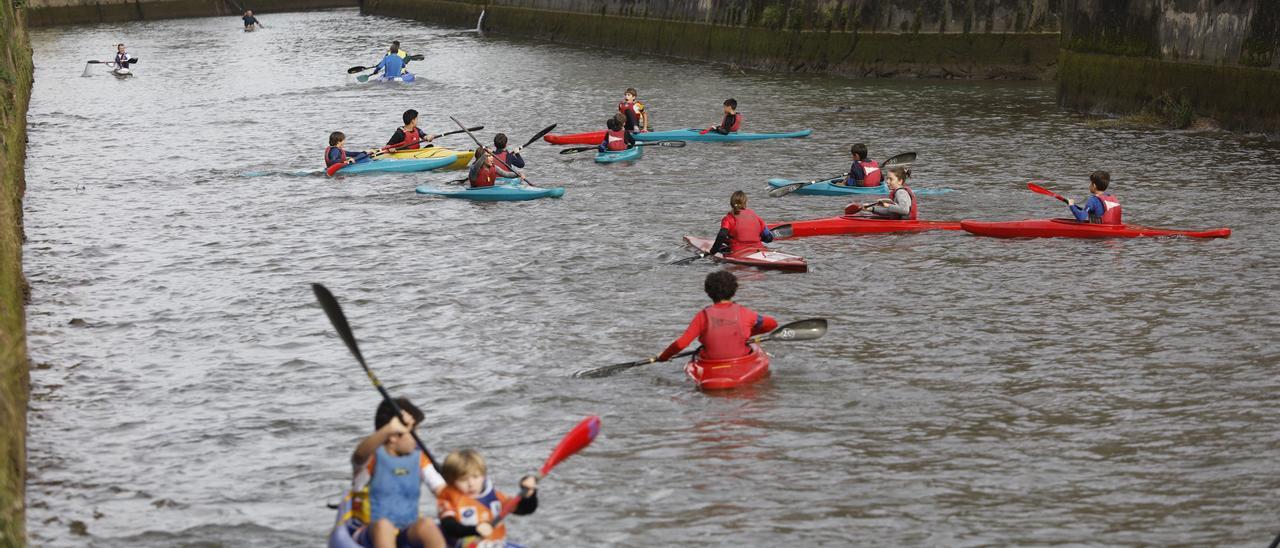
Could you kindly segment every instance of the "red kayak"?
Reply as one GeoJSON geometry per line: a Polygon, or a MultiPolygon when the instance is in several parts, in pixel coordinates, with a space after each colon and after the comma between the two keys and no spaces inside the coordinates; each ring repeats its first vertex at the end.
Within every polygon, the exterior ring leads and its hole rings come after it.
{"type": "Polygon", "coordinates": [[[770,230],[774,232],[776,238],[790,238],[827,235],[858,234],[872,234],[902,232],[918,232],[934,230],[961,230],[960,222],[944,221],[900,220],[883,219],[863,216],[842,216],[770,225],[770,230]]]}
{"type": "Polygon", "coordinates": [[[598,145],[604,140],[605,130],[573,134],[547,134],[543,138],[547,143],[558,145],[598,145]]]}
{"type": "MultiPolygon", "coordinates": [[[[807,264],[803,258],[798,256],[775,251],[763,247],[752,249],[742,250],[728,254],[719,254],[711,256],[713,260],[726,263],[757,267],[763,269],[773,269],[802,272],[807,272],[807,264]]],[[[691,236],[684,236],[685,241],[706,254],[714,243],[712,239],[691,236]]]]}
{"type": "Polygon", "coordinates": [[[1113,225],[1082,222],[1071,219],[1029,219],[1020,221],[988,222],[965,220],[960,223],[962,229],[972,234],[983,236],[1006,238],[1028,238],[1051,237],[1086,238],[1092,239],[1173,236],[1179,236],[1195,238],[1222,238],[1230,236],[1231,230],[1226,228],[1198,231],[1155,228],[1133,225],[1113,225]]]}
{"type": "Polygon", "coordinates": [[[684,370],[701,390],[726,390],[753,383],[769,374],[769,357],[758,344],[752,344],[750,354],[741,357],[721,360],[711,360],[701,359],[697,353],[684,370]]]}

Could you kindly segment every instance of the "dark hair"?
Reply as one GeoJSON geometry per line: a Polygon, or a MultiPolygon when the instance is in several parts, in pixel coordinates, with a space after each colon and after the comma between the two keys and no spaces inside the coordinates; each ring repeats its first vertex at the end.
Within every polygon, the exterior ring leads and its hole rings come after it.
{"type": "Polygon", "coordinates": [[[638,93],[636,89],[634,88],[627,88],[624,93],[624,95],[627,94],[638,97],[638,93]]]}
{"type": "MultiPolygon", "coordinates": [[[[380,429],[388,423],[396,414],[394,410],[388,401],[384,399],[378,406],[375,416],[375,430],[380,429]]],[[[405,397],[395,398],[395,402],[403,411],[408,412],[415,422],[415,425],[421,424],[425,416],[423,412],[405,397]]]]}
{"type": "Polygon", "coordinates": [[[1110,180],[1110,176],[1109,172],[1103,170],[1099,170],[1093,172],[1090,176],[1090,180],[1096,187],[1100,191],[1104,191],[1108,188],[1110,180]]]}
{"type": "Polygon", "coordinates": [[[335,131],[330,134],[329,139],[329,146],[336,146],[340,142],[345,140],[345,134],[340,131],[335,131]]]}
{"type": "Polygon", "coordinates": [[[738,285],[737,278],[731,273],[725,270],[718,270],[707,275],[704,284],[704,288],[707,294],[714,302],[718,302],[731,299],[736,292],[738,285]]]}
{"type": "Polygon", "coordinates": [[[738,106],[738,104],[736,100],[732,98],[731,98],[724,100],[724,106],[728,106],[736,110],[738,106]]]}
{"type": "Polygon", "coordinates": [[[622,129],[622,124],[620,124],[616,117],[612,117],[607,120],[606,125],[609,130],[617,131],[622,129]]]}
{"type": "Polygon", "coordinates": [[[409,124],[412,120],[417,119],[419,115],[418,110],[410,109],[405,111],[402,117],[405,125],[409,124]]]}
{"type": "Polygon", "coordinates": [[[398,48],[400,46],[400,42],[397,40],[391,42],[391,45],[398,48]]]}
{"type": "Polygon", "coordinates": [[[389,53],[392,54],[397,54],[399,50],[398,46],[394,45],[392,45],[389,49],[389,53]]]}
{"type": "Polygon", "coordinates": [[[496,150],[500,150],[506,147],[508,143],[508,137],[503,133],[497,133],[494,138],[494,145],[496,150]]]}
{"type": "Polygon", "coordinates": [[[859,156],[859,160],[864,161],[868,160],[868,153],[866,145],[862,143],[857,143],[850,146],[850,154],[856,154],[859,156]]]}
{"type": "Polygon", "coordinates": [[[905,184],[906,180],[911,176],[911,171],[904,167],[899,165],[891,167],[887,170],[889,173],[893,174],[900,180],[905,184]]]}

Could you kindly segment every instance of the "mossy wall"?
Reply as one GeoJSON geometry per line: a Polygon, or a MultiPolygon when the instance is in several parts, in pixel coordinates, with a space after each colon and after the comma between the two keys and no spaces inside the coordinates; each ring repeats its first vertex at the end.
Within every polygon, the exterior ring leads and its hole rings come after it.
{"type": "MultiPolygon", "coordinates": [[[[720,24],[648,16],[656,12],[644,5],[699,6],[707,2],[632,3],[617,8],[614,15],[605,3],[594,12],[553,10],[510,5],[506,2],[486,4],[440,0],[365,0],[363,8],[366,13],[403,17],[462,27],[473,27],[481,11],[485,10],[485,31],[536,38],[550,41],[609,48],[625,43],[628,50],[674,57],[714,61],[767,70],[790,72],[821,72],[855,76],[914,76],[948,78],[1050,79],[1058,60],[1058,35],[1054,32],[956,32],[875,32],[853,25],[854,31],[835,27],[834,19],[824,17],[825,29],[809,28],[808,19],[800,19],[789,28],[773,28],[769,26],[720,24]]],[[[574,8],[584,0],[540,0],[544,3],[574,8]]],[[[903,5],[903,1],[865,2],[860,8],[903,5]]],[[[694,11],[673,8],[661,13],[687,16],[694,11]]],[[[811,9],[815,4],[795,3],[790,10],[811,9]]],[[[780,17],[794,19],[795,11],[782,10],[780,17]]],[[[953,3],[944,1],[931,3],[946,6],[953,3]]]]}
{"type": "Polygon", "coordinates": [[[359,0],[26,0],[26,16],[28,24],[33,27],[72,24],[177,18],[240,15],[243,9],[251,9],[256,13],[267,13],[339,7],[353,7],[359,5],[359,0]]]}
{"type": "Polygon", "coordinates": [[[28,363],[26,348],[24,311],[26,286],[21,267],[23,231],[22,226],[22,197],[25,189],[24,166],[26,135],[26,112],[32,84],[32,56],[24,24],[13,2],[0,2],[0,546],[24,546],[24,513],[26,412],[29,388],[28,363]]]}

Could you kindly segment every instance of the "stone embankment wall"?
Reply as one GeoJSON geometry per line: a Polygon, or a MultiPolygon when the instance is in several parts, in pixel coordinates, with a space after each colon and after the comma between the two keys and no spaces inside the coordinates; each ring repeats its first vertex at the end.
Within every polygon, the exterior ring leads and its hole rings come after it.
{"type": "Polygon", "coordinates": [[[1059,72],[1058,94],[1061,105],[1073,110],[1127,113],[1154,109],[1172,112],[1182,126],[1194,115],[1208,116],[1230,129],[1280,135],[1280,0],[1131,0],[1127,1],[1063,0],[1062,54],[1059,72]]]}
{"type": "Polygon", "coordinates": [[[54,25],[193,17],[224,16],[239,15],[247,8],[259,13],[294,11],[339,7],[356,7],[360,0],[13,0],[19,4],[25,3],[26,16],[29,26],[50,26],[54,25]]]}
{"type": "Polygon", "coordinates": [[[366,0],[361,5],[366,13],[410,18],[441,24],[472,28],[483,9],[486,31],[581,45],[618,48],[660,55],[727,63],[744,67],[786,72],[821,72],[852,76],[910,76],[985,79],[1052,79],[1059,55],[1059,14],[1055,0],[561,0],[366,0]]]}
{"type": "Polygon", "coordinates": [[[25,504],[24,503],[26,412],[29,389],[29,366],[26,351],[24,310],[27,288],[21,266],[23,233],[22,224],[22,197],[25,185],[24,170],[26,135],[26,114],[32,81],[32,57],[27,35],[21,15],[12,2],[0,2],[0,546],[24,546],[25,504]]]}

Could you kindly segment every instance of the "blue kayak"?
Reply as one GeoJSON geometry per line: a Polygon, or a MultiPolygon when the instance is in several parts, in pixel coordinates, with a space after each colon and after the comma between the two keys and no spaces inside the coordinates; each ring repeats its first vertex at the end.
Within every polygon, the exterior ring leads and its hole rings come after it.
{"type": "Polygon", "coordinates": [[[688,128],[675,130],[636,133],[632,134],[636,140],[641,142],[671,140],[717,142],[738,141],[747,141],[784,138],[802,138],[810,135],[812,130],[807,129],[794,132],[780,133],[732,133],[725,135],[714,132],[701,133],[701,130],[688,128]]]}
{"type": "Polygon", "coordinates": [[[523,201],[549,197],[558,198],[564,194],[564,187],[554,187],[550,188],[529,186],[516,179],[500,179],[491,187],[451,189],[440,189],[424,185],[416,187],[415,191],[420,194],[478,201],[523,201]]]}
{"type": "Polygon", "coordinates": [[[360,83],[413,83],[417,78],[411,73],[405,72],[400,75],[395,77],[389,77],[385,74],[381,74],[370,76],[366,80],[361,80],[357,77],[356,81],[360,83]]]}
{"type": "Polygon", "coordinates": [[[596,163],[612,163],[626,161],[633,161],[639,159],[643,154],[643,146],[634,146],[631,148],[619,151],[598,152],[595,158],[596,163]]]}
{"type": "Polygon", "coordinates": [[[347,175],[365,173],[386,172],[404,173],[428,171],[451,165],[457,160],[456,154],[438,157],[415,159],[375,159],[348,165],[335,173],[347,175]]]}
{"type": "MultiPolygon", "coordinates": [[[[887,183],[872,187],[845,186],[841,184],[832,184],[844,181],[843,177],[818,182],[800,188],[792,193],[796,194],[826,196],[871,195],[886,195],[890,192],[887,183]]],[[[935,189],[923,188],[919,189],[911,188],[912,192],[916,195],[934,195],[952,192],[954,189],[944,188],[935,189]]],[[[798,181],[782,179],[771,179],[768,184],[772,189],[806,181],[798,181]]]]}

